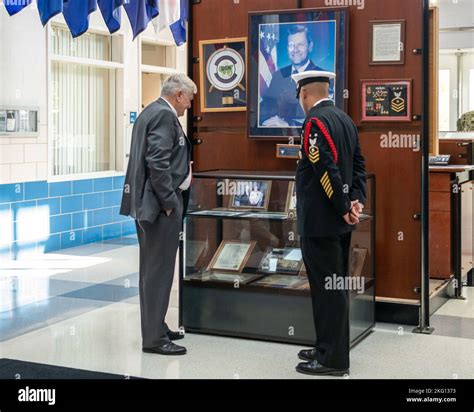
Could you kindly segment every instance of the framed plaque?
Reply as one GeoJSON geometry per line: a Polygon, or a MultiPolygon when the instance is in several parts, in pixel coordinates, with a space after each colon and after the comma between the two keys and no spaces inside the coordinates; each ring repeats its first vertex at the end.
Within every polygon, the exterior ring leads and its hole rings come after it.
{"type": "Polygon", "coordinates": [[[411,114],[411,80],[401,79],[403,80],[361,80],[362,106],[362,116],[361,120],[364,122],[379,122],[384,121],[407,122],[412,121],[411,114]]]}
{"type": "Polygon", "coordinates": [[[374,65],[391,65],[404,64],[405,28],[405,20],[377,20],[375,21],[370,21],[369,42],[369,64],[374,65]]]}
{"type": "Polygon", "coordinates": [[[277,144],[276,147],[276,158],[291,159],[299,159],[299,155],[301,147],[300,145],[292,144],[277,144]]]}
{"type": "Polygon", "coordinates": [[[245,61],[246,57],[247,38],[234,38],[230,39],[209,40],[199,41],[200,57],[200,96],[201,112],[214,112],[245,111],[247,104],[246,75],[246,65],[245,61]]]}
{"type": "Polygon", "coordinates": [[[223,272],[234,272],[241,273],[249,258],[256,243],[255,241],[246,242],[230,241],[222,241],[218,249],[214,255],[207,269],[208,272],[212,272],[216,271],[223,272]]]}
{"type": "Polygon", "coordinates": [[[239,181],[235,181],[235,193],[231,195],[229,208],[253,210],[267,210],[270,198],[272,181],[268,180],[257,180],[253,181],[241,180],[239,181]]]}

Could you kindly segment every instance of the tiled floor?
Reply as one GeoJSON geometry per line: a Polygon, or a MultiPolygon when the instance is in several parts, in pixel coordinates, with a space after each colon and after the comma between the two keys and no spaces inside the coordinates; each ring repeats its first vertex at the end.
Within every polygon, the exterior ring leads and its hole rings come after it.
{"type": "MultiPolygon", "coordinates": [[[[239,339],[190,334],[182,341],[188,349],[187,356],[174,358],[142,353],[141,346],[138,295],[138,251],[136,238],[132,236],[65,250],[25,261],[0,264],[0,357],[13,358],[76,368],[153,378],[309,378],[294,371],[298,346],[239,339]]],[[[467,300],[451,300],[432,317],[432,324],[436,329],[433,335],[412,334],[412,327],[390,324],[378,324],[374,331],[351,351],[351,378],[474,378],[474,289],[466,288],[467,300]]],[[[175,279],[167,320],[172,328],[178,327],[178,314],[177,279],[175,279]]]]}

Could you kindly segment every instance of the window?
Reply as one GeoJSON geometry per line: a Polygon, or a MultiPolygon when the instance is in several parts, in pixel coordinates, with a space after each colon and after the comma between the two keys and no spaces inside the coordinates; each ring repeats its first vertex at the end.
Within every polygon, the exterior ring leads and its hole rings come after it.
{"type": "Polygon", "coordinates": [[[176,66],[177,59],[176,52],[177,47],[174,42],[163,40],[147,40],[141,39],[141,104],[143,108],[157,99],[160,94],[162,85],[168,76],[173,73],[177,73],[176,66]]]}
{"type": "Polygon", "coordinates": [[[450,131],[450,103],[451,99],[450,88],[450,70],[439,70],[439,131],[450,131]]]}
{"type": "Polygon", "coordinates": [[[53,26],[50,33],[51,67],[50,102],[51,142],[52,176],[89,173],[115,170],[116,78],[117,70],[122,68],[121,64],[113,61],[112,54],[114,44],[112,36],[89,32],[73,40],[68,30],[60,26],[53,26]]]}

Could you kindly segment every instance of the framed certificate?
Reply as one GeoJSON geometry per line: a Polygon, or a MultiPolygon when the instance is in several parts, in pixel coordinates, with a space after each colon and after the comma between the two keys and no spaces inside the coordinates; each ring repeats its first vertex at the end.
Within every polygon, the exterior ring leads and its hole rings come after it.
{"type": "Polygon", "coordinates": [[[218,271],[225,272],[234,272],[241,273],[249,258],[256,243],[255,241],[246,242],[230,241],[222,241],[218,249],[212,259],[207,269],[208,272],[218,271]]]}
{"type": "Polygon", "coordinates": [[[369,39],[369,64],[374,65],[391,65],[404,64],[405,20],[376,20],[369,22],[370,26],[369,39]]]}
{"type": "Polygon", "coordinates": [[[247,38],[233,38],[231,39],[205,40],[199,42],[200,58],[200,98],[201,112],[214,112],[245,111],[247,106],[246,73],[246,65],[245,61],[246,57],[247,38]]]}
{"type": "Polygon", "coordinates": [[[385,80],[361,80],[361,86],[362,116],[361,121],[366,122],[370,121],[375,122],[387,121],[406,122],[412,121],[411,114],[411,79],[399,79],[385,80]]]}
{"type": "Polygon", "coordinates": [[[257,180],[253,181],[242,180],[234,182],[234,193],[231,195],[229,208],[232,208],[250,210],[267,210],[270,198],[272,181],[268,180],[257,180]]]}

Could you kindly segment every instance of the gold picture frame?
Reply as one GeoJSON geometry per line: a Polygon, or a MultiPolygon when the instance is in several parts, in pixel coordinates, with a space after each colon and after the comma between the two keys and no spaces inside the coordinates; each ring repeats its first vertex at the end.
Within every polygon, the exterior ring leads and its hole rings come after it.
{"type": "Polygon", "coordinates": [[[247,63],[246,59],[247,47],[247,37],[240,37],[238,38],[231,38],[207,40],[199,41],[199,69],[200,85],[199,89],[200,99],[200,111],[204,113],[209,112],[222,112],[247,111],[247,63]],[[232,76],[220,77],[218,72],[222,69],[230,72],[232,76]],[[210,72],[210,67],[218,66],[215,72],[210,72]],[[227,62],[227,66],[219,66],[219,64],[227,62]],[[236,79],[231,78],[235,75],[237,75],[236,79]],[[244,98],[239,95],[242,93],[244,98]],[[241,69],[241,73],[237,72],[241,69]],[[228,52],[227,56],[224,54],[228,52]]]}
{"type": "Polygon", "coordinates": [[[223,240],[211,260],[206,270],[208,272],[218,271],[220,272],[241,273],[251,255],[257,241],[242,242],[236,241],[223,240]],[[246,249],[242,248],[246,245],[246,249]],[[231,250],[233,247],[234,251],[231,250]]]}

